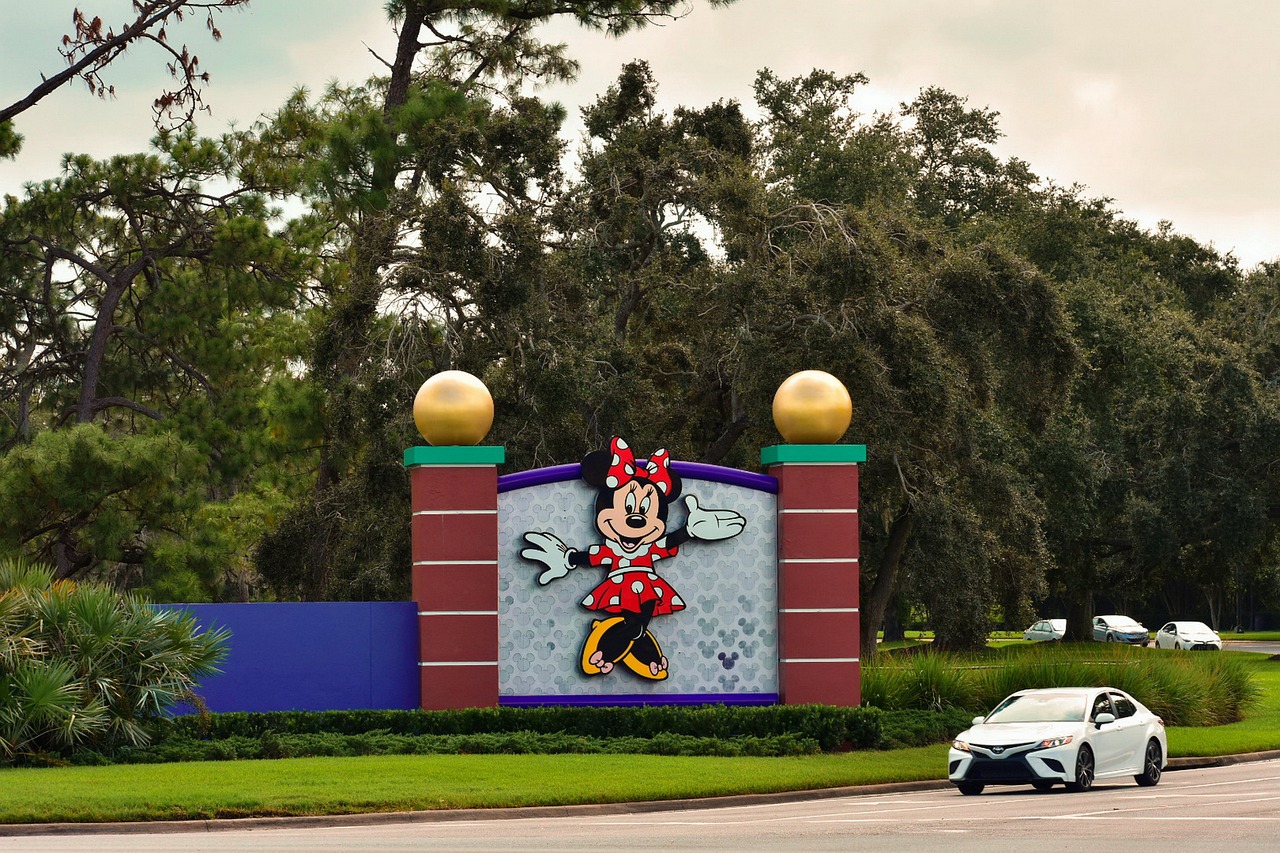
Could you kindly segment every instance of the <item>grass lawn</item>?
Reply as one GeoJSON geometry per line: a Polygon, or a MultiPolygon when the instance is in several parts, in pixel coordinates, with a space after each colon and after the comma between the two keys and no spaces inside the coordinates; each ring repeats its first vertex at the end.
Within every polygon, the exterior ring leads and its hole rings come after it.
{"type": "MultiPolygon", "coordinates": [[[[454,808],[486,808],[675,799],[944,778],[946,749],[939,745],[913,749],[788,758],[743,758],[600,755],[495,755],[383,756],[89,767],[0,769],[0,823],[157,820],[284,815],[309,815],[454,808]]],[[[1248,655],[1262,689],[1261,698],[1242,722],[1210,728],[1172,727],[1167,733],[1172,757],[1226,754],[1280,748],[1280,663],[1261,655],[1248,655]]]]}
{"type": "Polygon", "coordinates": [[[385,756],[32,769],[0,769],[0,823],[189,819],[267,815],[311,815],[386,811],[595,803],[688,798],[940,778],[945,774],[945,747],[938,746],[886,752],[825,755],[796,758],[732,758],[594,755],[385,756]]]}

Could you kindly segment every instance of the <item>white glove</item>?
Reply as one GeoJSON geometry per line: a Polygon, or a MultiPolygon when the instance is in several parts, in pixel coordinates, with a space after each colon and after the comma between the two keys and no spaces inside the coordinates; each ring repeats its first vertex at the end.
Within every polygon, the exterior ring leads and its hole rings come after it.
{"type": "Polygon", "coordinates": [[[523,549],[520,554],[523,558],[539,562],[548,567],[538,576],[538,583],[544,585],[556,579],[566,576],[573,567],[569,557],[576,552],[551,533],[537,532],[526,532],[523,537],[532,547],[523,549]]]}
{"type": "Polygon", "coordinates": [[[686,528],[691,537],[708,541],[728,539],[739,534],[745,528],[745,518],[740,514],[732,510],[720,510],[704,509],[699,506],[697,497],[691,494],[684,497],[688,513],[686,528]]]}

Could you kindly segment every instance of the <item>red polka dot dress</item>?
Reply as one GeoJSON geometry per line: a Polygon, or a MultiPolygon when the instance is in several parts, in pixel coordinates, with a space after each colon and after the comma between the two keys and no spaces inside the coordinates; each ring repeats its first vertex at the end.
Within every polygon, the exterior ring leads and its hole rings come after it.
{"type": "Polygon", "coordinates": [[[656,600],[653,615],[666,615],[685,609],[685,604],[674,588],[654,571],[654,563],[658,560],[673,557],[678,553],[678,546],[667,547],[660,540],[648,546],[647,550],[628,554],[616,543],[606,541],[603,545],[593,545],[588,551],[589,564],[610,570],[607,578],[581,601],[585,608],[616,614],[626,612],[639,613],[646,602],[656,600]]]}

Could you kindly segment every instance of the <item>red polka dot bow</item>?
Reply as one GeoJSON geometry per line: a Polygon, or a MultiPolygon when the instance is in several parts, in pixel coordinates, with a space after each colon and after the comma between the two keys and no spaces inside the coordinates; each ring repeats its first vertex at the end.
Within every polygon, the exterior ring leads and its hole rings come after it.
{"type": "Polygon", "coordinates": [[[626,442],[618,437],[612,437],[610,447],[612,455],[605,482],[609,488],[615,489],[638,477],[650,481],[665,495],[670,493],[672,483],[669,466],[670,461],[668,452],[664,449],[656,450],[647,461],[644,467],[638,473],[634,453],[626,442]]]}

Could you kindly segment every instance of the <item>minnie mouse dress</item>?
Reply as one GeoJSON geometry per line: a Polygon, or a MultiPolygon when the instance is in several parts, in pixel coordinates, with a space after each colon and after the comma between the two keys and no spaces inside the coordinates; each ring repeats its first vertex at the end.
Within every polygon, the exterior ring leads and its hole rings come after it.
{"type": "Polygon", "coordinates": [[[582,600],[582,605],[588,609],[614,614],[641,613],[643,603],[656,600],[652,615],[666,615],[685,609],[685,604],[674,588],[653,570],[655,561],[676,556],[678,552],[678,546],[666,547],[659,540],[644,551],[628,554],[615,543],[607,541],[602,545],[592,545],[587,553],[590,566],[609,567],[610,572],[606,579],[582,600]]]}

